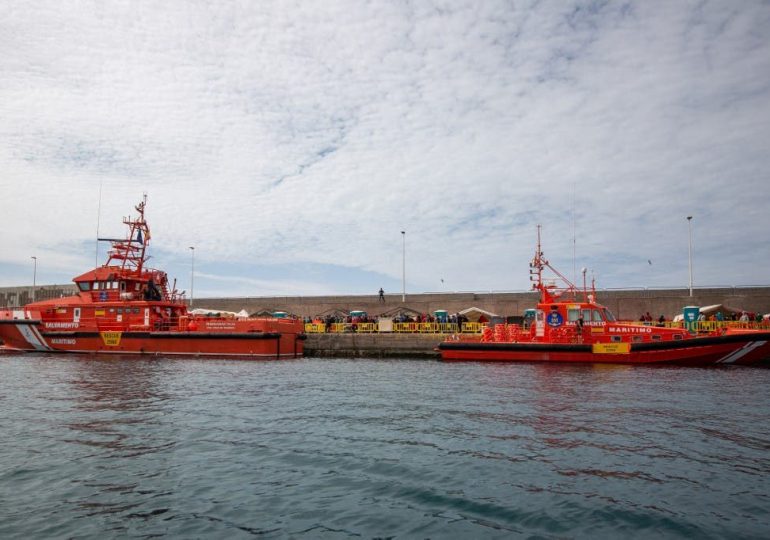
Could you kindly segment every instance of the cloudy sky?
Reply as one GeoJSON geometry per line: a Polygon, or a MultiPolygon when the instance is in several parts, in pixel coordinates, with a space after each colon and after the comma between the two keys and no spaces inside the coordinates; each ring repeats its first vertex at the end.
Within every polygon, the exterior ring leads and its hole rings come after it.
{"type": "Polygon", "coordinates": [[[586,266],[602,288],[688,286],[688,215],[692,215],[694,285],[770,285],[770,4],[766,1],[404,1],[388,0],[270,1],[3,1],[0,10],[0,286],[30,284],[37,256],[37,284],[64,283],[95,265],[95,237],[123,234],[121,220],[147,192],[153,266],[167,270],[183,290],[190,286],[191,246],[195,246],[195,296],[361,294],[402,291],[402,250],[406,242],[406,292],[526,290],[537,225],[542,223],[545,254],[570,278],[586,266]]]}

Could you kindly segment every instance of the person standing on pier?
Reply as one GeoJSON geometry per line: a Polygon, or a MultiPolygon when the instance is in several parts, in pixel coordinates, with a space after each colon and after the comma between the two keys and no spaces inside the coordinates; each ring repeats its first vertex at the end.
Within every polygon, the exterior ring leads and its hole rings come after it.
{"type": "Polygon", "coordinates": [[[379,301],[381,302],[385,302],[384,293],[384,291],[381,287],[379,290],[379,301]]]}

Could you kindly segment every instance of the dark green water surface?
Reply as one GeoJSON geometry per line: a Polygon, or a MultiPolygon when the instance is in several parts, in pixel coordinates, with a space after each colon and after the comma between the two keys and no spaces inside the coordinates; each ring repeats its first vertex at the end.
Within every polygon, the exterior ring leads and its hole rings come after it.
{"type": "Polygon", "coordinates": [[[269,362],[156,358],[146,359],[2,354],[0,358],[0,538],[516,538],[770,538],[770,369],[716,369],[477,364],[444,364],[432,361],[315,359],[269,362]]]}

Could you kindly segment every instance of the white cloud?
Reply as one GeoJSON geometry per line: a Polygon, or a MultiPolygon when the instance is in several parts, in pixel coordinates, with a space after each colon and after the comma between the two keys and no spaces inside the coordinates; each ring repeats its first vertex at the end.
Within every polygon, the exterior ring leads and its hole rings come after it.
{"type": "MultiPolygon", "coordinates": [[[[577,234],[577,265],[595,269],[602,286],[686,285],[687,215],[693,215],[697,284],[768,284],[768,142],[770,132],[770,6],[760,2],[686,4],[661,2],[543,4],[538,2],[308,3],[275,2],[234,2],[95,4],[7,2],[0,7],[0,175],[6,224],[0,231],[2,282],[10,286],[26,279],[29,256],[37,253],[52,282],[80,273],[93,262],[93,253],[72,254],[71,248],[89,244],[95,233],[99,184],[104,185],[100,229],[119,233],[119,221],[146,190],[156,259],[183,275],[187,246],[193,244],[209,272],[239,279],[230,291],[258,295],[284,287],[287,293],[360,292],[400,286],[402,230],[406,230],[409,290],[437,290],[439,276],[454,290],[507,290],[528,288],[527,270],[538,222],[544,225],[545,250],[570,274],[573,234],[577,234]],[[292,266],[315,279],[280,278],[292,266]],[[273,287],[242,272],[257,266],[273,287]]],[[[210,277],[201,277],[201,290],[228,291],[210,277]]]]}

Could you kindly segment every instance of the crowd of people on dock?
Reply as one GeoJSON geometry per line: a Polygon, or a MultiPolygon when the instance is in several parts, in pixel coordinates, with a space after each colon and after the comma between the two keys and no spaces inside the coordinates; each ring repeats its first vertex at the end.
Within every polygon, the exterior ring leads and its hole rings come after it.
{"type": "MultiPolygon", "coordinates": [[[[334,324],[347,324],[354,325],[370,323],[375,324],[384,320],[388,319],[394,323],[448,323],[461,325],[469,321],[468,317],[460,313],[451,314],[445,318],[439,318],[434,315],[427,313],[420,313],[414,314],[400,313],[392,317],[372,316],[365,313],[359,315],[354,315],[328,314],[323,316],[307,317],[302,318],[305,324],[325,325],[327,330],[334,324]]],[[[480,320],[480,322],[488,322],[485,320],[480,320]]]]}
{"type": "MultiPolygon", "coordinates": [[[[765,321],[764,317],[761,313],[735,312],[724,314],[720,311],[708,316],[704,313],[700,313],[697,320],[700,322],[707,321],[714,321],[718,322],[729,321],[749,323],[754,322],[760,323],[765,321]]],[[[639,321],[651,326],[654,320],[648,311],[640,316],[639,321]]],[[[664,315],[660,315],[656,322],[658,326],[662,326],[668,321],[664,315]]]]}
{"type": "MultiPolygon", "coordinates": [[[[646,313],[640,316],[639,321],[644,323],[647,325],[652,325],[653,322],[653,318],[649,312],[646,313]]],[[[661,314],[656,321],[656,326],[664,326],[667,320],[665,316],[661,314]]]]}

